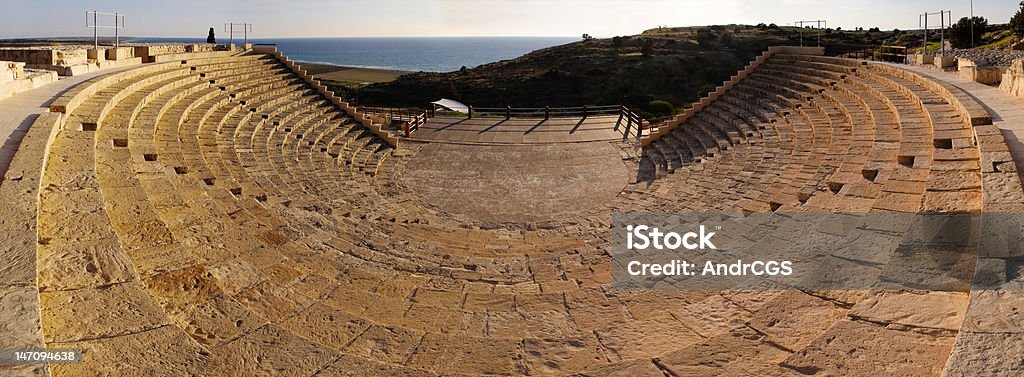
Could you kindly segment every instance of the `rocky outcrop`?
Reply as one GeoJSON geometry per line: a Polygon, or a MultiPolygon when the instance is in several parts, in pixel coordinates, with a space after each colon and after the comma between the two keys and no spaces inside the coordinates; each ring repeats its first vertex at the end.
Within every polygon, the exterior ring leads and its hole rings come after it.
{"type": "Polygon", "coordinates": [[[959,49],[948,51],[946,55],[955,57],[968,59],[977,63],[978,66],[983,66],[1007,67],[1016,59],[1020,59],[1024,58],[1024,51],[1016,51],[993,49],[978,48],[974,49],[959,49]]]}
{"type": "Polygon", "coordinates": [[[1024,59],[1016,59],[1003,75],[1000,89],[1008,94],[1020,97],[1024,97],[1024,59]]]}

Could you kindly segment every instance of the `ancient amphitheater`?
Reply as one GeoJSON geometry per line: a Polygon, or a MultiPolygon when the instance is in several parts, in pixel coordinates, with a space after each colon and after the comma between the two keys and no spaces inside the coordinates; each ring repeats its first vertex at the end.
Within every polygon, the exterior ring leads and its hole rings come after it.
{"type": "MultiPolygon", "coordinates": [[[[1010,149],[987,108],[959,87],[898,66],[829,57],[816,48],[772,48],[694,108],[640,140],[518,144],[425,142],[403,139],[326,91],[274,49],[260,47],[240,51],[173,56],[96,75],[58,95],[27,130],[0,187],[0,284],[0,348],[82,348],[82,362],[0,366],[0,374],[71,376],[116,375],[505,375],[674,376],[715,375],[1019,375],[1024,372],[1024,294],[1019,289],[911,290],[612,290],[609,214],[624,211],[723,211],[755,233],[784,225],[796,243],[803,232],[821,231],[842,240],[870,227],[867,214],[882,212],[1010,212],[1024,209],[1024,194],[1010,149]],[[756,213],[852,212],[848,224],[759,223],[756,213]]],[[[1018,278],[1021,253],[1011,245],[1005,255],[984,256],[976,264],[1002,263],[1005,283],[1018,278]]]]}

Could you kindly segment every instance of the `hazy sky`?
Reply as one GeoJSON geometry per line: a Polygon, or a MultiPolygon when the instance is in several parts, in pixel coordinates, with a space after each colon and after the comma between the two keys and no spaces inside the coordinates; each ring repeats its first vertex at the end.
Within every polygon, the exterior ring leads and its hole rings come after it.
{"type": "MultiPolygon", "coordinates": [[[[858,26],[909,29],[918,28],[918,13],[950,9],[955,20],[970,13],[970,0],[905,1],[901,0],[629,0],[426,0],[185,0],[163,1],[115,0],[0,0],[0,38],[47,36],[83,36],[92,34],[84,25],[85,10],[116,11],[127,14],[125,35],[161,37],[205,37],[208,27],[215,26],[220,37],[225,21],[254,23],[253,37],[384,36],[576,36],[586,33],[601,37],[635,34],[658,25],[683,26],[738,23],[753,24],[761,22],[788,25],[794,21],[826,19],[829,27],[841,26],[846,29],[858,26]]],[[[1006,23],[1018,7],[1019,0],[975,0],[975,14],[987,17],[992,23],[1006,23]]],[[[937,17],[929,25],[939,24],[937,17]]]]}

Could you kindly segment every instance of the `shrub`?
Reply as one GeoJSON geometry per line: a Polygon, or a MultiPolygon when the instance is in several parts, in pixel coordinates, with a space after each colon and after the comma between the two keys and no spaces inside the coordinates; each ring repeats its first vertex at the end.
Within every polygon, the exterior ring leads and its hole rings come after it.
{"type": "Polygon", "coordinates": [[[763,23],[760,23],[756,25],[757,28],[763,30],[768,28],[768,25],[767,25],[763,23]]]}
{"type": "Polygon", "coordinates": [[[972,19],[967,17],[963,17],[949,28],[950,43],[955,48],[966,48],[971,47],[972,37],[972,23],[973,25],[973,41],[981,41],[982,35],[988,26],[988,20],[980,16],[976,16],[972,19]]]}
{"type": "Polygon", "coordinates": [[[207,43],[214,44],[216,43],[215,32],[213,27],[212,26],[209,30],[209,31],[207,39],[207,43]]]}
{"type": "Polygon", "coordinates": [[[641,55],[645,57],[649,57],[649,56],[653,55],[654,45],[653,40],[647,39],[647,41],[646,39],[641,47],[641,55]]]}
{"type": "Polygon", "coordinates": [[[674,106],[670,102],[662,100],[653,100],[648,103],[647,110],[649,112],[656,116],[664,116],[673,115],[675,112],[674,106]]]}
{"type": "Polygon", "coordinates": [[[729,47],[733,46],[734,40],[734,34],[731,32],[724,32],[719,38],[719,40],[723,46],[725,46],[729,47]]]}
{"type": "Polygon", "coordinates": [[[718,40],[718,36],[710,30],[705,28],[698,30],[696,35],[696,39],[699,45],[703,47],[708,47],[718,40]]]}
{"type": "Polygon", "coordinates": [[[1020,5],[1021,7],[1011,19],[1009,23],[1010,27],[1014,34],[1020,37],[1024,38],[1024,1],[1021,1],[1020,5]]]}
{"type": "Polygon", "coordinates": [[[584,33],[582,36],[583,41],[589,41],[594,39],[595,38],[587,33],[584,33]]]}
{"type": "Polygon", "coordinates": [[[623,37],[619,36],[616,36],[612,38],[612,42],[613,46],[620,47],[623,45],[623,37]]]}
{"type": "Polygon", "coordinates": [[[778,26],[774,23],[772,23],[768,25],[768,29],[778,29],[778,26]]]}

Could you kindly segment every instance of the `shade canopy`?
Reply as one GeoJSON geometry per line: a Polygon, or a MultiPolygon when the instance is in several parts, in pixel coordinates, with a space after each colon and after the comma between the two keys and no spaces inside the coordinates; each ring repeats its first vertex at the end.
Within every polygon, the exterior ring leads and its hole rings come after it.
{"type": "Polygon", "coordinates": [[[463,113],[469,113],[469,106],[454,100],[441,98],[440,100],[431,103],[445,108],[449,110],[458,112],[463,113]]]}

